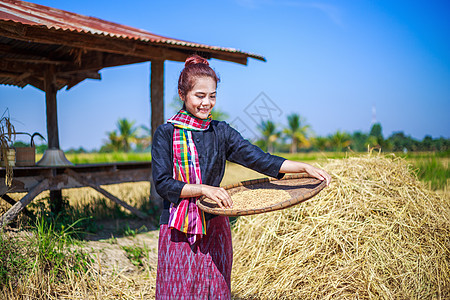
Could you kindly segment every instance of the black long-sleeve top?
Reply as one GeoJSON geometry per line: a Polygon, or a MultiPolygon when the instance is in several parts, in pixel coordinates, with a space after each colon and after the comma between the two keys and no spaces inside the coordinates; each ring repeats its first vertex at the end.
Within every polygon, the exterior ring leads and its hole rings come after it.
{"type": "MultiPolygon", "coordinates": [[[[281,166],[285,159],[280,157],[263,152],[260,148],[252,144],[247,140],[243,138],[239,132],[234,129],[226,122],[213,120],[210,125],[209,129],[205,131],[192,131],[192,136],[197,149],[201,171],[202,183],[219,187],[225,171],[226,160],[237,163],[244,166],[271,177],[281,178],[285,175],[279,172],[281,166]]],[[[180,195],[182,189],[186,183],[173,179],[173,160],[172,141],[174,128],[172,124],[166,123],[158,127],[154,134],[152,148],[152,173],[155,186],[157,192],[164,200],[163,209],[160,220],[160,224],[167,224],[169,219],[169,211],[170,203],[178,204],[181,200],[180,195]]],[[[206,220],[212,219],[213,215],[205,214],[206,220]]]]}

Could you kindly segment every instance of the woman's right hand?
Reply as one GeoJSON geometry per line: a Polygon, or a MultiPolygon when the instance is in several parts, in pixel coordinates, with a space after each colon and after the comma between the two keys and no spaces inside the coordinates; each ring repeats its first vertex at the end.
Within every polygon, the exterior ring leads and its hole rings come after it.
{"type": "Polygon", "coordinates": [[[222,208],[232,208],[232,200],[229,194],[228,193],[224,188],[207,185],[202,184],[202,194],[211,199],[217,202],[218,206],[222,208]]]}

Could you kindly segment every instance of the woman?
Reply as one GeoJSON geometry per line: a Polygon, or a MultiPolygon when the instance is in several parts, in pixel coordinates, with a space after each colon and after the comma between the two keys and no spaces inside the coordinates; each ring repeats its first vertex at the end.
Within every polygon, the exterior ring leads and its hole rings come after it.
{"type": "Polygon", "coordinates": [[[224,173],[226,160],[237,163],[269,176],[282,178],[286,172],[293,173],[305,172],[316,178],[330,182],[331,177],[324,171],[304,163],[291,161],[266,153],[246,140],[225,122],[211,120],[211,112],[216,102],[216,89],[219,79],[206,60],[196,55],[187,58],[178,82],[178,91],[184,107],[166,123],[158,127],[153,137],[152,156],[153,178],[157,192],[165,200],[160,222],[160,227],[156,289],[156,299],[231,299],[231,278],[232,255],[231,232],[228,217],[210,215],[198,209],[195,202],[202,194],[217,202],[220,207],[227,208],[232,207],[232,201],[226,190],[219,187],[224,173]]]}

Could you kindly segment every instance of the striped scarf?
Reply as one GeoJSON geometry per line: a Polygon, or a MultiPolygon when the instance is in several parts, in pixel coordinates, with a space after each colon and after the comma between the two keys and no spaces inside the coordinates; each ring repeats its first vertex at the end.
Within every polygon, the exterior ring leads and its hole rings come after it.
{"type": "MultiPolygon", "coordinates": [[[[211,121],[211,115],[206,119],[199,119],[184,110],[181,110],[166,122],[174,124],[173,141],[173,178],[191,184],[201,184],[202,182],[197,150],[192,137],[192,131],[204,131],[208,129],[211,121]]],[[[191,197],[189,198],[182,198],[178,205],[171,204],[170,209],[169,224],[169,228],[178,230],[185,233],[191,246],[206,233],[206,225],[204,212],[199,209],[196,204],[197,197],[191,197]]]]}

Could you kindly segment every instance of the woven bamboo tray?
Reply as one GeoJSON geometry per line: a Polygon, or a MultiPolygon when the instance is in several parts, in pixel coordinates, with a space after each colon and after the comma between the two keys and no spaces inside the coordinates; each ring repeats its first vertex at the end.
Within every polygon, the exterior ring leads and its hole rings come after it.
{"type": "Polygon", "coordinates": [[[291,198],[265,207],[254,207],[247,209],[221,209],[215,201],[204,196],[200,197],[197,201],[197,206],[205,212],[217,215],[234,216],[239,216],[263,213],[287,208],[307,200],[319,193],[326,185],[326,181],[321,181],[315,178],[310,177],[308,174],[300,173],[301,174],[290,175],[286,175],[280,180],[269,178],[263,178],[239,182],[239,183],[229,185],[224,187],[231,196],[241,191],[259,189],[279,189],[288,192],[291,198]]]}

